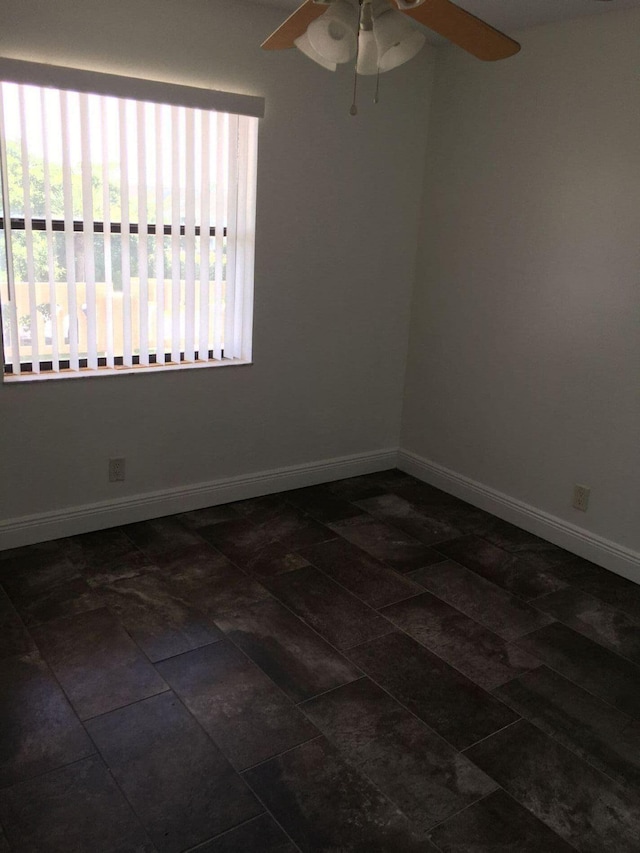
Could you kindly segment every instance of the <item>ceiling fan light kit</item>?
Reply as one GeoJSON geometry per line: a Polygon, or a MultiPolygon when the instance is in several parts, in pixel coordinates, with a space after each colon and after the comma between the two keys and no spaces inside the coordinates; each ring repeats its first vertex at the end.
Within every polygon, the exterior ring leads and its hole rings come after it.
{"type": "Polygon", "coordinates": [[[295,46],[304,54],[309,58],[326,69],[335,72],[337,68],[337,63],[326,59],[319,53],[313,47],[307,32],[306,32],[294,41],[295,46]]]}
{"type": "Polygon", "coordinates": [[[348,62],[355,57],[357,49],[359,14],[359,9],[353,0],[335,0],[324,14],[309,25],[307,32],[310,42],[315,51],[325,60],[339,64],[348,62]]]}
{"type": "Polygon", "coordinates": [[[306,0],[261,46],[266,50],[277,50],[296,47],[306,56],[327,70],[335,71],[337,66],[355,59],[354,80],[354,103],[350,112],[356,115],[355,96],[358,75],[376,75],[389,71],[411,60],[422,48],[426,40],[425,35],[411,21],[417,21],[478,58],[491,61],[507,58],[520,51],[520,44],[448,0],[306,0]]]}
{"type": "Polygon", "coordinates": [[[378,74],[378,48],[373,30],[365,30],[361,29],[359,33],[358,42],[358,55],[356,69],[358,75],[365,76],[370,76],[378,74]]]}
{"type": "Polygon", "coordinates": [[[378,68],[381,73],[389,71],[403,64],[413,58],[421,50],[425,43],[426,37],[409,23],[408,19],[398,11],[390,8],[374,20],[374,33],[378,51],[378,68]]]}

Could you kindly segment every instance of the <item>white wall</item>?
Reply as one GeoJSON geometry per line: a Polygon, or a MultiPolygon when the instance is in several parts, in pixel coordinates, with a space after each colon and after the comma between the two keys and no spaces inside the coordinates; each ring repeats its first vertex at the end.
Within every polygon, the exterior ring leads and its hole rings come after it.
{"type": "Polygon", "coordinates": [[[521,32],[522,51],[517,57],[495,65],[481,65],[449,48],[439,56],[433,96],[404,409],[403,448],[425,459],[628,549],[640,550],[640,42],[640,12],[634,11],[608,14],[521,32]],[[591,506],[586,516],[570,506],[574,482],[591,486],[591,506]]]}
{"type": "Polygon", "coordinates": [[[427,49],[417,61],[384,77],[379,106],[371,104],[373,80],[362,85],[360,116],[349,117],[351,76],[345,68],[333,76],[294,51],[265,54],[258,45],[287,14],[236,0],[22,0],[18,3],[0,0],[0,55],[264,95],[267,113],[260,130],[254,353],[254,366],[1,386],[0,393],[0,520],[352,454],[398,446],[401,404],[433,53],[427,49]],[[107,483],[107,458],[126,456],[128,480],[123,485],[107,483]]]}

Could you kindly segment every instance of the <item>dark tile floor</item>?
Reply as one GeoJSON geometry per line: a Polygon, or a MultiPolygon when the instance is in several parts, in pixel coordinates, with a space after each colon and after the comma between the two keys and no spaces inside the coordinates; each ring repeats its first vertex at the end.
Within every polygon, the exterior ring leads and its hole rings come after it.
{"type": "Polygon", "coordinates": [[[640,839],[640,587],[395,470],[0,553],[0,851],[261,853],[413,851],[531,853],[639,853],[640,839]]]}

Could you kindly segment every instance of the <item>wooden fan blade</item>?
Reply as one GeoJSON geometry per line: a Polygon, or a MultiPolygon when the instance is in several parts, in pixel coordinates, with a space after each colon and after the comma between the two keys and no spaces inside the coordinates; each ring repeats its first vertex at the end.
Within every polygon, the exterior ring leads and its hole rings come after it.
{"type": "Polygon", "coordinates": [[[519,44],[485,22],[447,0],[426,0],[423,4],[413,9],[402,9],[401,11],[481,60],[492,61],[506,58],[515,54],[521,49],[519,44]]]}
{"type": "Polygon", "coordinates": [[[293,48],[295,39],[304,34],[309,24],[327,11],[328,6],[316,3],[311,0],[306,0],[293,14],[288,17],[284,23],[267,38],[261,46],[264,50],[277,50],[293,48]]]}

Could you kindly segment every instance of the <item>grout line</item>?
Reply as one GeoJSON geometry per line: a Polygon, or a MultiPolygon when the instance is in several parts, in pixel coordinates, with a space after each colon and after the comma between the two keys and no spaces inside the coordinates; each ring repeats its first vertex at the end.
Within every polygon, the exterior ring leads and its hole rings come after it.
{"type": "Polygon", "coordinates": [[[226,636],[219,636],[207,642],[201,643],[191,648],[185,649],[185,650],[156,660],[152,660],[145,651],[141,649],[149,661],[150,664],[155,667],[157,665],[189,653],[216,644],[224,640],[226,636]]]}
{"type": "Polygon", "coordinates": [[[92,758],[96,758],[104,763],[101,755],[91,741],[91,743],[94,747],[93,751],[86,755],[68,762],[63,763],[37,773],[16,780],[8,784],[0,786],[0,791],[6,791],[18,786],[41,778],[48,775],[68,768],[92,758]]]}
{"type": "MultiPolygon", "coordinates": [[[[614,704],[573,679],[559,669],[553,664],[541,658],[537,651],[533,656],[538,658],[542,664],[584,692],[620,713],[632,719],[636,719],[633,714],[623,710],[614,704]]],[[[634,662],[616,653],[604,646],[592,640],[598,646],[615,655],[636,668],[640,678],[640,666],[634,662]]],[[[580,637],[586,639],[590,639],[561,622],[557,620],[548,625],[560,625],[571,630],[580,637]]],[[[522,638],[518,638],[513,642],[518,648],[522,648],[517,645],[519,640],[536,632],[534,631],[522,638]]],[[[530,654],[534,654],[526,649],[521,649],[530,654]]]]}
{"type": "Polygon", "coordinates": [[[244,777],[244,774],[249,772],[261,766],[281,757],[302,747],[319,740],[328,740],[322,732],[318,732],[320,733],[302,742],[249,766],[238,772],[240,776],[244,777]]]}
{"type": "MultiPolygon", "coordinates": [[[[297,707],[299,703],[294,700],[268,673],[261,664],[256,661],[231,637],[229,633],[219,626],[214,619],[214,624],[222,631],[224,638],[240,652],[252,666],[256,667],[282,694],[293,707],[297,707]]],[[[273,595],[270,590],[258,581],[268,594],[269,598],[253,603],[257,605],[270,600],[278,604],[286,610],[298,621],[315,635],[325,644],[356,670],[360,671],[358,667],[350,661],[335,647],[332,644],[305,622],[294,612],[273,595]]],[[[241,608],[241,612],[245,611],[251,608],[254,604],[250,604],[241,608]]],[[[343,684],[339,684],[329,690],[342,686],[343,684]]],[[[252,580],[256,581],[255,577],[248,575],[252,580]]],[[[242,569],[240,569],[243,573],[248,574],[242,569]]],[[[343,683],[345,684],[352,683],[348,681],[343,683]]],[[[236,629],[231,628],[232,632],[236,629]]]]}
{"type": "Polygon", "coordinates": [[[303,706],[329,694],[368,678],[369,677],[364,674],[354,680],[328,689],[306,699],[300,701],[296,707],[297,707],[304,711],[303,706]]]}
{"type": "MultiPolygon", "coordinates": [[[[296,621],[300,622],[302,626],[311,632],[325,645],[329,647],[341,658],[348,662],[353,667],[358,670],[360,669],[349,660],[340,650],[316,629],[308,623],[298,614],[282,601],[266,587],[265,588],[274,602],[278,604],[290,614],[293,616],[296,621]]],[[[262,669],[262,667],[250,658],[254,664],[262,669]]],[[[246,610],[253,605],[248,605],[241,610],[246,610]]],[[[268,674],[264,669],[263,671],[267,676],[268,674]]],[[[263,602],[258,602],[255,604],[259,604],[263,602]]],[[[377,615],[376,611],[373,612],[377,615]]],[[[227,637],[229,636],[224,632],[227,637]]]]}
{"type": "MultiPolygon", "coordinates": [[[[412,710],[382,684],[369,674],[365,673],[364,676],[374,684],[388,696],[398,705],[411,715],[414,719],[418,720],[420,724],[426,727],[433,735],[444,743],[457,754],[463,754],[463,751],[452,743],[442,734],[435,729],[416,713],[412,710]]],[[[504,703],[500,703],[505,705],[509,710],[513,710],[504,703]]],[[[516,720],[507,725],[511,725],[519,720],[516,720]]],[[[491,697],[500,702],[496,697],[491,697]]],[[[493,736],[491,734],[486,737],[493,736]]]]}
{"type": "Polygon", "coordinates": [[[165,689],[149,695],[141,697],[125,704],[110,709],[86,718],[80,718],[80,721],[84,724],[101,718],[113,713],[118,712],[131,707],[140,703],[168,693],[174,692],[168,683],[165,689]]]}
{"type": "MultiPolygon", "coordinates": [[[[309,565],[311,566],[341,588],[371,609],[379,613],[381,609],[401,602],[421,594],[425,590],[415,593],[409,593],[396,601],[391,601],[378,607],[375,606],[341,582],[321,567],[309,560],[309,565]]],[[[409,573],[403,573],[392,567],[378,558],[374,557],[363,549],[338,535],[337,540],[328,540],[331,541],[342,541],[349,545],[370,559],[380,564],[380,568],[392,573],[394,581],[397,578],[405,578],[421,586],[418,582],[409,577],[409,573]]],[[[303,551],[308,550],[308,546],[295,552],[307,559],[303,551]]]]}
{"type": "MultiPolygon", "coordinates": [[[[428,836],[436,829],[444,824],[454,820],[460,815],[469,809],[477,805],[490,797],[499,790],[504,790],[494,779],[486,774],[496,786],[493,790],[482,796],[467,804],[457,811],[432,825],[427,831],[428,836]]],[[[434,845],[435,843],[429,836],[429,841],[434,845]]]]}
{"type": "Polygon", "coordinates": [[[131,812],[138,822],[144,834],[157,851],[157,848],[144,821],[137,811],[124,790],[119,781],[116,777],[102,752],[98,747],[85,726],[87,735],[95,746],[97,755],[104,765],[107,773],[120,793],[124,801],[128,806],[131,812]]]}
{"type": "MultiPolygon", "coordinates": [[[[510,706],[497,696],[492,693],[494,688],[488,688],[480,684],[457,666],[437,653],[440,646],[430,647],[416,638],[406,630],[394,623],[395,630],[372,640],[365,641],[357,646],[351,647],[349,651],[380,639],[393,633],[399,633],[407,637],[418,644],[422,648],[439,659],[444,664],[456,672],[472,685],[482,691],[496,701],[510,710],[514,710],[510,706]]],[[[527,673],[519,673],[518,675],[508,679],[504,683],[508,683],[516,677],[518,677],[527,673]]],[[[499,640],[505,644],[505,646],[509,644],[506,640],[502,640],[498,635],[494,635],[499,640]]],[[[372,676],[367,676],[373,680],[372,676]]],[[[536,666],[534,669],[540,668],[536,666]]],[[[502,685],[494,685],[497,687],[502,685]]],[[[530,672],[530,669],[525,672],[530,672]]],[[[486,626],[479,626],[484,628],[486,626]]],[[[489,629],[484,629],[488,631],[489,629]]]]}
{"type": "MultiPolygon", "coordinates": [[[[533,726],[544,735],[560,747],[573,755],[579,760],[586,764],[616,787],[628,790],[629,786],[628,780],[622,782],[611,775],[608,771],[604,770],[596,764],[590,754],[586,756],[577,751],[575,746],[566,743],[559,739],[556,732],[550,732],[546,730],[535,720],[531,719],[524,715],[518,722],[526,722],[533,726]]],[[[471,745],[476,747],[476,744],[471,745]]]]}
{"type": "MultiPolygon", "coordinates": [[[[290,572],[284,572],[275,576],[276,578],[285,577],[311,568],[320,574],[325,578],[344,592],[347,597],[353,598],[358,605],[361,605],[374,616],[382,616],[377,608],[373,607],[338,581],[312,563],[308,563],[310,565],[301,567],[290,572]]],[[[286,607],[303,622],[313,629],[313,626],[302,616],[294,610],[284,601],[279,597],[277,593],[266,587],[273,597],[286,607]]],[[[321,634],[318,634],[327,642],[331,642],[321,634]]],[[[338,646],[333,647],[338,650],[338,646]]]]}
{"type": "MultiPolygon", "coordinates": [[[[465,755],[467,751],[488,740],[498,734],[523,721],[523,717],[519,715],[517,719],[507,724],[506,725],[473,743],[461,750],[462,754],[465,755]]],[[[511,710],[514,710],[504,703],[502,703],[511,710]]],[[[470,760],[471,760],[468,756],[464,756],[470,760]]]]}
{"type": "MultiPolygon", "coordinates": [[[[630,662],[633,665],[640,667],[640,662],[632,659],[623,654],[610,643],[598,640],[571,624],[566,619],[554,616],[550,613],[542,609],[535,603],[550,595],[555,595],[555,592],[544,594],[530,601],[531,606],[540,612],[552,618],[553,621],[561,624],[607,650],[611,651],[619,657],[630,662]]],[[[636,628],[640,633],[640,619],[626,612],[614,607],[606,602],[580,589],[569,584],[566,588],[592,599],[598,605],[603,605],[631,621],[636,623],[636,628]]],[[[577,614],[571,614],[570,618],[583,623],[581,616],[577,614]]],[[[564,592],[564,589],[556,592],[564,592]]]]}
{"type": "MultiPolygon", "coordinates": [[[[531,814],[535,819],[568,845],[573,850],[579,850],[574,845],[569,842],[552,827],[544,821],[529,808],[498,783],[496,782],[496,789],[485,796],[478,799],[466,806],[462,809],[444,820],[433,826],[428,832],[429,834],[439,827],[456,818],[471,808],[481,803],[500,791],[511,800],[531,814]]],[[[438,850],[442,850],[430,836],[429,840],[438,850]]]]}
{"type": "MultiPolygon", "coordinates": [[[[284,834],[291,842],[297,851],[301,853],[301,849],[284,827],[271,811],[268,808],[263,800],[250,784],[245,779],[245,783],[253,795],[264,810],[264,814],[268,815],[281,830],[284,834]]],[[[197,853],[197,851],[193,852],[197,853]]]]}
{"type": "MultiPolygon", "coordinates": [[[[300,849],[273,816],[265,807],[265,811],[261,814],[247,819],[217,835],[200,842],[194,847],[190,847],[182,853],[197,853],[202,850],[212,842],[216,842],[223,839],[227,836],[241,828],[260,820],[265,817],[270,817],[283,832],[288,839],[299,852],[300,849]]],[[[256,796],[260,804],[264,807],[262,801],[256,796]]]]}
{"type": "MultiPolygon", "coordinates": [[[[420,829],[420,825],[414,822],[391,797],[367,772],[357,765],[346,755],[338,747],[333,740],[322,734],[312,740],[322,740],[326,743],[335,751],[339,758],[354,774],[376,790],[382,799],[399,815],[405,820],[409,831],[417,836],[423,835],[426,839],[426,831],[420,829]]],[[[256,795],[263,806],[263,802],[254,789],[250,786],[252,790],[256,795]]],[[[263,761],[261,764],[268,763],[263,761]]]]}
{"type": "Polygon", "coordinates": [[[392,621],[388,620],[389,624],[388,629],[382,633],[369,637],[363,641],[361,640],[349,646],[341,647],[341,650],[343,654],[365,643],[373,642],[391,634],[396,632],[396,627],[392,621]]]}

